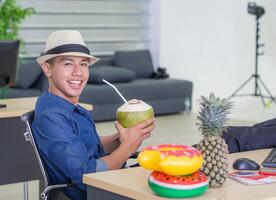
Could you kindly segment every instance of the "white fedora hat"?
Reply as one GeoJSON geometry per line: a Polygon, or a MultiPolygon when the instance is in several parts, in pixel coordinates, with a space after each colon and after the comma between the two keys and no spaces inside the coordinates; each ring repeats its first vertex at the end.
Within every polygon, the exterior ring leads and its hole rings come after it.
{"type": "Polygon", "coordinates": [[[59,30],[61,31],[56,31],[50,34],[47,39],[46,41],[45,50],[43,54],[39,57],[37,59],[38,64],[41,65],[47,61],[55,57],[60,56],[76,56],[89,58],[89,65],[91,65],[95,63],[100,59],[98,58],[90,55],[90,52],[85,43],[79,31],[71,30],[59,30]]]}

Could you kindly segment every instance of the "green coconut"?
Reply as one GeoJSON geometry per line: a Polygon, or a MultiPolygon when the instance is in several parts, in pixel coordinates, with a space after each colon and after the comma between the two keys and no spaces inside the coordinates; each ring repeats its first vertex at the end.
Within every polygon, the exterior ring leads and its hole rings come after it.
{"type": "Polygon", "coordinates": [[[126,103],[117,109],[116,116],[117,120],[124,128],[128,128],[140,123],[144,121],[154,117],[154,112],[153,108],[149,105],[142,101],[138,101],[140,102],[132,103],[126,103]]]}

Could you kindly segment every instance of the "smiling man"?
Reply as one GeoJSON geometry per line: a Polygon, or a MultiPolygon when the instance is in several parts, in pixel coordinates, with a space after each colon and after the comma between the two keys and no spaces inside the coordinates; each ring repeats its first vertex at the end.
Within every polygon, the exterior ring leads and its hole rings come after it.
{"type": "Polygon", "coordinates": [[[87,58],[72,56],[60,56],[49,61],[46,64],[42,65],[44,72],[49,79],[49,92],[57,95],[65,99],[73,104],[78,104],[78,99],[88,79],[89,75],[88,69],[89,59],[87,58]],[[50,67],[54,65],[56,67],[50,67]]]}
{"type": "Polygon", "coordinates": [[[33,132],[49,176],[51,184],[58,184],[72,182],[75,186],[62,190],[70,199],[82,200],[80,199],[86,199],[86,187],[82,183],[82,174],[107,170],[118,169],[122,167],[131,154],[135,153],[143,141],[150,136],[154,126],[154,119],[147,120],[131,128],[125,129],[117,121],[115,125],[118,133],[103,137],[98,136],[91,113],[79,105],[79,97],[89,78],[89,67],[99,60],[99,59],[91,55],[82,38],[81,34],[77,31],[64,30],[51,33],[46,42],[45,53],[37,59],[45,74],[48,77],[49,87],[37,101],[35,111],[35,118],[32,127],[33,132]]]}

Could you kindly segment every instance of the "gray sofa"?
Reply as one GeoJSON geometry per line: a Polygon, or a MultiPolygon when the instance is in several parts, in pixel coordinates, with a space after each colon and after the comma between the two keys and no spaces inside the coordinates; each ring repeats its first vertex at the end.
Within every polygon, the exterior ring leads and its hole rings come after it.
{"type": "MultiPolygon", "coordinates": [[[[135,98],[142,100],[153,106],[156,115],[169,114],[183,111],[187,109],[191,109],[191,99],[193,86],[192,82],[187,80],[168,79],[155,79],[151,78],[154,70],[150,53],[148,50],[141,50],[139,51],[121,51],[115,52],[114,56],[100,56],[101,60],[92,67],[90,69],[90,77],[88,83],[83,92],[80,98],[81,102],[92,104],[94,109],[93,112],[94,120],[97,121],[114,120],[115,116],[116,108],[123,104],[122,100],[112,88],[102,82],[102,77],[114,84],[128,100],[135,98]]],[[[8,98],[39,96],[44,90],[47,90],[48,86],[47,78],[44,76],[40,67],[35,61],[35,59],[26,59],[22,61],[18,70],[16,85],[8,90],[8,98]]]]}

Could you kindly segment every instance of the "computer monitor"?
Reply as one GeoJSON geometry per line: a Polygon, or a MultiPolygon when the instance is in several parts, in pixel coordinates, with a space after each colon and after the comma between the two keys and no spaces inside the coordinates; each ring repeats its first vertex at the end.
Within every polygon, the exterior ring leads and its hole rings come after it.
{"type": "MultiPolygon", "coordinates": [[[[5,96],[5,95],[7,88],[5,88],[15,84],[16,78],[17,64],[18,60],[19,48],[20,43],[19,40],[15,40],[17,41],[0,41],[0,91],[3,95],[1,96],[5,96]]],[[[3,108],[7,106],[3,104],[0,104],[0,108],[3,108]]]]}
{"type": "Polygon", "coordinates": [[[19,50],[19,41],[17,40],[15,41],[0,41],[0,87],[7,86],[7,85],[10,86],[14,85],[16,80],[16,74],[18,58],[19,50]]]}

